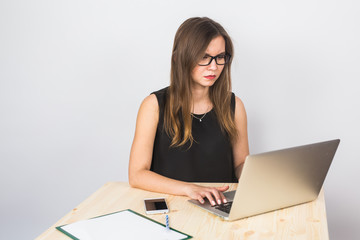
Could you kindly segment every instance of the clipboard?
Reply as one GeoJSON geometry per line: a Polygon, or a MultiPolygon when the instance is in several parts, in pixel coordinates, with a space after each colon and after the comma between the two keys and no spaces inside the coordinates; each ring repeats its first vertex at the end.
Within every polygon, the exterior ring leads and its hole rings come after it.
{"type": "Polygon", "coordinates": [[[77,240],[107,240],[130,239],[167,239],[171,240],[190,239],[193,237],[172,228],[168,230],[166,229],[165,225],[129,209],[124,210],[108,214],[85,220],[83,220],[73,223],[56,227],[56,229],[63,233],[72,239],[77,240]]]}

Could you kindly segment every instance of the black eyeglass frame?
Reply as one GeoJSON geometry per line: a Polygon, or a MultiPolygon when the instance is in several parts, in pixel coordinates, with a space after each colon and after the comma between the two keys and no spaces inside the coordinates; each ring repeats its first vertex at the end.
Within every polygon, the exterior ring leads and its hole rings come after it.
{"type": "Polygon", "coordinates": [[[206,66],[210,65],[213,60],[215,60],[216,64],[219,65],[224,65],[228,63],[231,58],[231,54],[227,54],[227,53],[225,54],[219,54],[215,56],[206,55],[208,56],[206,57],[210,57],[210,60],[208,64],[200,64],[198,63],[199,66],[206,66]],[[220,55],[224,55],[225,59],[225,63],[223,64],[219,64],[217,61],[217,57],[222,56],[220,55]]]}

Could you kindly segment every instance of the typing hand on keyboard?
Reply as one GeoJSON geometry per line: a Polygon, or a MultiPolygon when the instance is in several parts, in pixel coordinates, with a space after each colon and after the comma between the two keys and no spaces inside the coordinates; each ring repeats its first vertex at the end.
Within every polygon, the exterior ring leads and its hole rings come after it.
{"type": "Polygon", "coordinates": [[[232,202],[227,202],[229,203],[224,203],[219,205],[215,205],[214,208],[227,213],[230,213],[231,205],[232,207],[232,202]]]}

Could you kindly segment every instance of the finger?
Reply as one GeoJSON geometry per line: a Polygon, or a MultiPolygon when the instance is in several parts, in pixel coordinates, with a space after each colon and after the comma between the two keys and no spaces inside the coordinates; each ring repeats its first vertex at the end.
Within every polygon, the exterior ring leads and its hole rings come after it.
{"type": "Polygon", "coordinates": [[[229,186],[223,186],[221,187],[217,187],[216,189],[218,190],[223,203],[227,203],[227,199],[226,198],[223,194],[222,192],[227,191],[229,188],[229,186]]]}
{"type": "Polygon", "coordinates": [[[222,192],[219,192],[220,198],[221,198],[223,203],[227,203],[227,199],[226,198],[222,192]]]}
{"type": "Polygon", "coordinates": [[[229,188],[229,186],[223,186],[221,187],[217,187],[216,189],[222,192],[227,191],[229,188]]]}
{"type": "Polygon", "coordinates": [[[223,199],[220,194],[221,193],[222,195],[222,192],[220,192],[215,188],[212,189],[212,194],[213,194],[216,200],[217,204],[220,204],[218,205],[222,204],[222,199],[223,199]]]}
{"type": "Polygon", "coordinates": [[[204,204],[205,202],[203,198],[199,195],[197,199],[201,204],[204,204]]]}
{"type": "Polygon", "coordinates": [[[227,199],[226,198],[223,194],[222,192],[223,192],[229,189],[229,186],[221,186],[223,187],[218,187],[216,188],[219,192],[220,195],[223,203],[227,203],[227,199]]]}
{"type": "Polygon", "coordinates": [[[216,203],[210,192],[206,192],[205,195],[208,199],[210,203],[212,206],[216,205],[216,203]]]}

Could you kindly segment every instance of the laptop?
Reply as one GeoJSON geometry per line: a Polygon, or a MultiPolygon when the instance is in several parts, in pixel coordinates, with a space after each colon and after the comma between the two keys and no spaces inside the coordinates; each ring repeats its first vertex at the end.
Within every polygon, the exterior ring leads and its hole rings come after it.
{"type": "Polygon", "coordinates": [[[208,200],[201,204],[196,200],[187,200],[190,202],[208,211],[221,217],[226,220],[231,221],[272,211],[308,202],[315,200],[318,196],[340,141],[340,139],[322,142],[253,155],[247,156],[241,174],[236,191],[223,192],[229,203],[219,205],[211,206],[208,200]]]}

